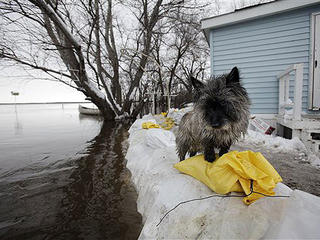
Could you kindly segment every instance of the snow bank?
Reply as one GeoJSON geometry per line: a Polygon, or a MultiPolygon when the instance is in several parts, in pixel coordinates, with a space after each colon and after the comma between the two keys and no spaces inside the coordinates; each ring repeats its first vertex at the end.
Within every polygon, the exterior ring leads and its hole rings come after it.
{"type": "Polygon", "coordinates": [[[320,161],[319,156],[307,150],[305,146],[299,138],[295,137],[292,139],[285,139],[281,137],[276,136],[268,135],[252,130],[248,130],[247,134],[241,139],[237,143],[238,145],[245,146],[255,146],[256,149],[263,148],[264,150],[268,150],[274,152],[280,152],[284,153],[289,152],[295,152],[302,156],[305,161],[309,163],[313,166],[320,169],[320,161]]]}
{"type": "Polygon", "coordinates": [[[204,200],[189,202],[181,205],[167,215],[159,225],[160,219],[169,211],[182,201],[204,197],[214,194],[207,186],[189,176],[180,173],[173,166],[178,160],[175,148],[175,137],[172,132],[161,129],[153,129],[145,130],[140,127],[143,121],[155,120],[150,115],[138,120],[130,127],[129,148],[126,156],[127,166],[132,173],[132,178],[138,193],[138,211],[142,214],[144,225],[139,239],[255,239],[266,238],[281,239],[285,238],[289,239],[316,238],[320,237],[320,198],[298,190],[293,191],[283,184],[278,184],[275,190],[277,195],[289,195],[291,198],[264,198],[248,206],[244,205],[241,198],[229,198],[215,197],[204,200]]]}
{"type": "Polygon", "coordinates": [[[310,153],[308,157],[308,162],[310,162],[310,164],[319,169],[320,169],[320,159],[316,154],[312,153],[310,153]]]}
{"type": "Polygon", "coordinates": [[[306,148],[299,138],[296,137],[292,139],[287,139],[280,137],[270,135],[266,135],[257,131],[249,130],[248,131],[244,138],[239,141],[239,143],[248,144],[258,147],[262,147],[266,149],[272,150],[276,152],[300,151],[307,152],[306,148]]]}

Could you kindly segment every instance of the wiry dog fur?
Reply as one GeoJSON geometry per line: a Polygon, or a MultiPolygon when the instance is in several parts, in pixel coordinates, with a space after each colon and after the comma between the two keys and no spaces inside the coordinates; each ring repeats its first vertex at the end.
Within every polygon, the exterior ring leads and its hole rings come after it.
{"type": "Polygon", "coordinates": [[[195,98],[194,109],[183,116],[180,123],[178,133],[176,139],[177,147],[177,151],[181,161],[185,159],[186,154],[188,151],[190,156],[194,156],[198,152],[204,152],[206,161],[213,162],[215,159],[215,148],[220,149],[219,156],[221,156],[229,151],[230,146],[240,137],[242,133],[246,133],[249,119],[249,108],[250,102],[246,90],[241,86],[240,82],[238,69],[236,67],[227,75],[223,75],[216,78],[212,78],[205,84],[193,78],[191,80],[195,89],[195,98]]]}

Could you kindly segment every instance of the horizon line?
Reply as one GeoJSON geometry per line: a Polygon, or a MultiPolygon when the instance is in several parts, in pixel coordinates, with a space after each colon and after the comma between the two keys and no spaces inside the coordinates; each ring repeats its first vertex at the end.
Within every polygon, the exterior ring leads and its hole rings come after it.
{"type": "Polygon", "coordinates": [[[77,101],[75,102],[34,102],[20,103],[22,102],[18,103],[0,103],[0,105],[20,105],[35,104],[69,104],[84,103],[92,103],[89,101],[77,101]]]}

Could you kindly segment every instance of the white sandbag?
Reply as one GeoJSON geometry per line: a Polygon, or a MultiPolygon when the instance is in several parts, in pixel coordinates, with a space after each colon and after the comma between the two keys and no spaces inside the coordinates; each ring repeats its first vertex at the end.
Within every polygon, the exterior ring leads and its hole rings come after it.
{"type": "Polygon", "coordinates": [[[175,135],[171,132],[167,130],[152,128],[154,129],[148,129],[145,136],[146,142],[145,140],[146,145],[152,148],[161,148],[166,147],[175,146],[175,135]]]}
{"type": "Polygon", "coordinates": [[[290,199],[286,200],[286,204],[282,210],[282,214],[281,218],[279,222],[274,222],[272,228],[265,236],[265,238],[270,239],[320,239],[320,198],[311,194],[299,190],[295,190],[291,195],[290,199]]]}

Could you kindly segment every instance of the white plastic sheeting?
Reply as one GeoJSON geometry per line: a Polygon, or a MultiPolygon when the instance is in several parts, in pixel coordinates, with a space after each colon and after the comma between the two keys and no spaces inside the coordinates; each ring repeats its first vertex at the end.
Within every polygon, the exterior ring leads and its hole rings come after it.
{"type": "Polygon", "coordinates": [[[276,195],[290,195],[290,198],[263,198],[248,206],[242,203],[242,198],[226,198],[216,197],[182,204],[166,216],[159,225],[160,219],[171,209],[181,202],[192,199],[204,197],[215,194],[203,184],[189,176],[180,173],[172,167],[178,160],[175,148],[175,137],[172,132],[160,129],[153,129],[145,130],[138,126],[144,121],[153,119],[150,115],[143,119],[137,120],[130,129],[129,147],[126,157],[128,161],[127,166],[132,173],[132,178],[138,193],[138,210],[143,216],[144,226],[140,235],[139,239],[271,239],[305,239],[309,238],[320,239],[320,198],[316,196],[297,190],[293,191],[283,184],[278,184],[276,188],[276,195]]]}

